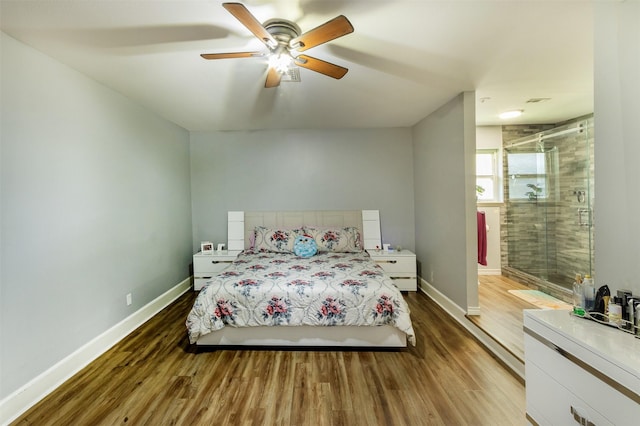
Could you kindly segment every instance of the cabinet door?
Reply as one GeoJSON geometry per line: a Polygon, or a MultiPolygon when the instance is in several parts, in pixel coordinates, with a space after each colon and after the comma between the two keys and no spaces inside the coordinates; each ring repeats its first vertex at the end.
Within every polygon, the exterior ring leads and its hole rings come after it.
{"type": "Polygon", "coordinates": [[[526,382],[526,404],[529,415],[540,425],[583,425],[614,426],[604,416],[578,396],[571,392],[535,365],[527,363],[526,382]]]}

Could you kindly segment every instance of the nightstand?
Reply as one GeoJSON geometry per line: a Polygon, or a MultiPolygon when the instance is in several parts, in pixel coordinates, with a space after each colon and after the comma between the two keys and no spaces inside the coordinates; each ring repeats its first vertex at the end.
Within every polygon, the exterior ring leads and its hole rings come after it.
{"type": "Polygon", "coordinates": [[[417,279],[416,256],[413,252],[404,249],[400,251],[368,250],[368,253],[375,262],[382,267],[386,274],[391,277],[397,287],[402,291],[417,291],[417,279]]]}
{"type": "Polygon", "coordinates": [[[219,273],[231,264],[236,259],[238,252],[229,252],[225,250],[223,251],[215,251],[210,254],[203,254],[201,251],[193,256],[194,284],[194,291],[200,291],[206,282],[210,280],[213,276],[219,273]]]}

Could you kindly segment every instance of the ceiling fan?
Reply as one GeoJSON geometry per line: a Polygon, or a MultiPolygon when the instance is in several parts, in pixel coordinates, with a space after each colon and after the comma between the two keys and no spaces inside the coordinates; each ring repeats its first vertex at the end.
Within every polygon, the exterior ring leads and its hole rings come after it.
{"type": "Polygon", "coordinates": [[[267,56],[270,60],[265,84],[267,88],[279,86],[283,75],[296,65],[337,79],[342,78],[349,69],[303,54],[296,54],[348,34],[354,31],[353,27],[347,18],[341,15],[303,34],[297,24],[288,20],[276,18],[268,20],[262,24],[255,18],[242,3],[223,3],[223,7],[235,17],[260,40],[264,43],[269,50],[266,54],[260,51],[248,52],[215,53],[201,54],[203,58],[208,60],[219,59],[258,57],[267,56]]]}

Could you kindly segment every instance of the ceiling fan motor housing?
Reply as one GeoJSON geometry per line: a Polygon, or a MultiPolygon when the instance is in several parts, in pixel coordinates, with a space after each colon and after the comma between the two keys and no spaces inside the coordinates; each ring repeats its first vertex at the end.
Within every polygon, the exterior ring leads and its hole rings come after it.
{"type": "Polygon", "coordinates": [[[283,44],[287,47],[290,40],[301,35],[301,30],[298,25],[290,21],[278,18],[268,20],[263,23],[264,28],[278,41],[279,45],[283,44]]]}

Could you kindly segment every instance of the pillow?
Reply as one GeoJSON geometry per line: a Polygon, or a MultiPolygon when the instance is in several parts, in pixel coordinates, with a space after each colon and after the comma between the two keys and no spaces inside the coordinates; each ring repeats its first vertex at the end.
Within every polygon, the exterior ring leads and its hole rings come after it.
{"type": "Polygon", "coordinates": [[[294,252],[297,256],[305,258],[311,257],[315,255],[318,251],[316,242],[311,236],[305,235],[300,235],[296,237],[294,244],[294,252]]]}
{"type": "Polygon", "coordinates": [[[255,239],[253,248],[257,251],[261,250],[265,251],[283,253],[292,253],[293,251],[295,238],[303,232],[299,229],[286,230],[280,229],[275,229],[259,226],[254,228],[254,235],[255,239]]]}
{"type": "Polygon", "coordinates": [[[354,227],[334,228],[304,227],[304,234],[311,236],[315,240],[319,252],[358,252],[362,251],[362,246],[360,240],[360,233],[358,229],[354,227]]]}

